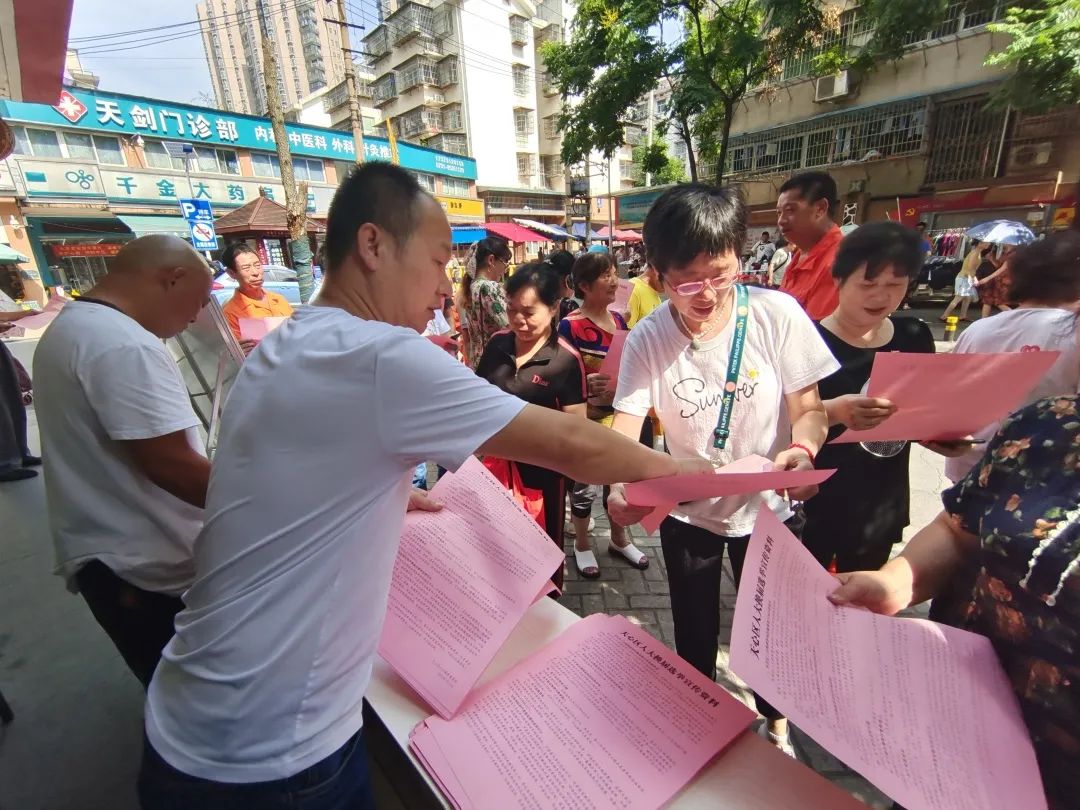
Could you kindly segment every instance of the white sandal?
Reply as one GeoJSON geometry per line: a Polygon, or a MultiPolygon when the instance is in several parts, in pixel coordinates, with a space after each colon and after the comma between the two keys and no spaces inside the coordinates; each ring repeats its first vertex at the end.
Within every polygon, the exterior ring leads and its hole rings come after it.
{"type": "Polygon", "coordinates": [[[608,550],[610,554],[623,557],[627,561],[636,569],[643,570],[649,567],[649,558],[629,540],[626,545],[621,547],[612,542],[608,543],[608,550]]]}
{"type": "Polygon", "coordinates": [[[581,576],[587,579],[595,579],[600,576],[600,572],[597,560],[592,550],[581,551],[575,548],[574,553],[576,566],[581,576]]]}

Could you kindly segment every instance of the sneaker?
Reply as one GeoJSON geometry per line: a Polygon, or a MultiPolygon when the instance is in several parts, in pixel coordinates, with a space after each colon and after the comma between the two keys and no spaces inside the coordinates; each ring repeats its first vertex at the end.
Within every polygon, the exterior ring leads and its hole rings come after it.
{"type": "Polygon", "coordinates": [[[770,744],[786,755],[794,759],[798,759],[797,755],[792,744],[790,733],[780,736],[768,731],[768,722],[763,722],[758,729],[758,734],[768,740],[770,744]]]}

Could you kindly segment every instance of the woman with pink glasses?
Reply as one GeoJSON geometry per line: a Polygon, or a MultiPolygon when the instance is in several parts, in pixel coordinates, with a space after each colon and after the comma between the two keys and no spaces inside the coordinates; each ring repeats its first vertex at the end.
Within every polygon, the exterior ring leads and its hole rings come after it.
{"type": "MultiPolygon", "coordinates": [[[[754,454],[773,459],[777,469],[810,469],[828,431],[828,419],[816,383],[840,368],[798,301],[785,293],[735,284],[747,227],[746,205],[735,190],[688,183],[669,190],[657,199],[645,219],[643,235],[649,264],[654,267],[670,299],[637,324],[625,343],[614,402],[614,429],[636,439],[649,410],[654,408],[663,426],[668,451],[676,458],[704,458],[720,466],[754,454]]],[[[669,580],[677,652],[704,674],[715,677],[719,628],[721,570],[726,546],[737,587],[749,539],[759,510],[771,509],[798,534],[802,517],[783,496],[771,492],[680,504],[660,526],[661,545],[669,580]]],[[[648,511],[627,504],[622,485],[613,485],[608,503],[610,518],[625,526],[638,522],[648,511]]],[[[759,700],[772,743],[790,752],[785,718],[759,700]]],[[[805,500],[817,489],[788,491],[791,500],[805,500]]]]}

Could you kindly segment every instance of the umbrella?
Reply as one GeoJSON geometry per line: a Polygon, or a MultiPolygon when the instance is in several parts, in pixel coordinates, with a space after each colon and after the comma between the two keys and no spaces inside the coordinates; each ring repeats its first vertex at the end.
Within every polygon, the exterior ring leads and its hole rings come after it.
{"type": "Polygon", "coordinates": [[[974,240],[995,244],[1008,245],[1025,245],[1034,241],[1037,236],[1024,224],[1008,220],[993,220],[975,226],[966,231],[966,235],[974,240]]]}

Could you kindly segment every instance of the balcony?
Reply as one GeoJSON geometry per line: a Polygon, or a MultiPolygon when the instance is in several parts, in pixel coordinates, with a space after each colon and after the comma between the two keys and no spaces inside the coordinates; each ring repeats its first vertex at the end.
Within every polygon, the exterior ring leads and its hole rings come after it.
{"type": "Polygon", "coordinates": [[[390,73],[376,81],[373,86],[373,103],[378,107],[386,104],[397,98],[396,82],[396,78],[394,74],[390,73]]]}
{"type": "Polygon", "coordinates": [[[364,40],[365,48],[373,59],[379,59],[389,54],[391,51],[388,32],[385,26],[380,25],[371,32],[364,40]]]}
{"type": "Polygon", "coordinates": [[[527,45],[529,41],[528,32],[528,22],[525,18],[515,15],[510,17],[509,26],[511,38],[511,42],[516,45],[527,45]]]}
{"type": "Polygon", "coordinates": [[[406,138],[421,138],[434,136],[442,133],[442,113],[437,109],[423,107],[414,109],[396,119],[395,123],[399,137],[406,138]]]}
{"type": "Polygon", "coordinates": [[[396,72],[396,85],[399,93],[404,93],[422,85],[437,85],[437,65],[428,59],[418,58],[404,63],[396,72]]]}
{"type": "Polygon", "coordinates": [[[393,41],[395,45],[399,45],[418,35],[435,36],[435,24],[434,11],[430,8],[411,2],[401,4],[395,13],[390,16],[387,22],[393,33],[393,41]]]}
{"type": "Polygon", "coordinates": [[[438,64],[437,81],[437,85],[441,88],[445,88],[458,83],[459,79],[459,71],[458,58],[455,56],[445,58],[438,64]]]}

